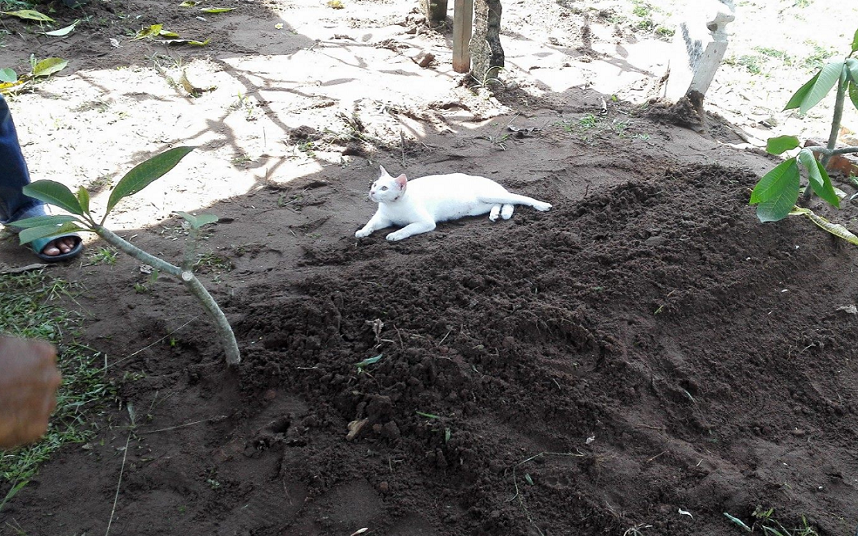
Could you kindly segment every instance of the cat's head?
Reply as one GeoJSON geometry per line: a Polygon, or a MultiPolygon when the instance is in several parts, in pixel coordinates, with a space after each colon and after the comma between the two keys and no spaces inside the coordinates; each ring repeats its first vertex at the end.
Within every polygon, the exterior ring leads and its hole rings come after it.
{"type": "Polygon", "coordinates": [[[381,166],[380,168],[381,174],[377,180],[372,184],[369,195],[371,200],[378,203],[387,202],[387,203],[396,201],[401,198],[405,192],[407,184],[407,180],[406,175],[402,174],[394,178],[381,166]]]}

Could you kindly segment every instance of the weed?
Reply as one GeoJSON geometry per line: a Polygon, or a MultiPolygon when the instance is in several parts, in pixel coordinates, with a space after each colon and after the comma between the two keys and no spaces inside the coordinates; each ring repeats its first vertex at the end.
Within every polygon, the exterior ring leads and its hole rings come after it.
{"type": "Polygon", "coordinates": [[[331,8],[337,10],[346,8],[345,7],[345,6],[341,0],[328,0],[327,4],[326,5],[331,8]]]}
{"type": "Polygon", "coordinates": [[[655,30],[656,35],[662,38],[672,38],[675,33],[675,29],[673,28],[662,26],[658,26],[655,30]]]}
{"type": "Polygon", "coordinates": [[[587,114],[579,119],[578,123],[580,128],[587,130],[593,129],[600,123],[600,119],[593,114],[587,114]]]}
{"type": "Polygon", "coordinates": [[[0,0],[0,10],[5,11],[10,11],[26,9],[34,9],[36,3],[19,0],[0,0]]]}
{"type": "Polygon", "coordinates": [[[142,283],[135,283],[133,286],[134,291],[138,294],[145,294],[150,292],[150,288],[146,285],[142,283]]]}
{"type": "Polygon", "coordinates": [[[251,98],[247,95],[239,91],[237,94],[237,100],[228,107],[228,111],[236,111],[243,110],[246,121],[253,121],[257,119],[260,111],[251,98]]]}
{"type": "Polygon", "coordinates": [[[297,145],[298,150],[305,153],[308,157],[312,158],[316,156],[315,150],[315,145],[313,141],[309,140],[297,145]]]}
{"type": "Polygon", "coordinates": [[[804,42],[813,49],[810,55],[804,59],[804,67],[811,69],[817,69],[823,66],[831,57],[835,55],[835,51],[829,48],[826,48],[811,40],[808,40],[804,42]]]}
{"type": "Polygon", "coordinates": [[[75,341],[80,327],[80,317],[62,308],[56,303],[61,297],[72,298],[73,286],[64,280],[50,278],[40,271],[0,276],[0,331],[17,336],[47,340],[59,346],[58,365],[64,379],[57,395],[57,406],[46,434],[38,443],[12,450],[0,451],[0,477],[11,486],[5,494],[0,494],[0,509],[21,490],[38,470],[39,466],[64,444],[86,442],[95,432],[91,421],[115,396],[115,389],[104,376],[104,357],[75,341]]]}
{"type": "Polygon", "coordinates": [[[246,167],[246,163],[247,164],[253,161],[253,158],[243,153],[233,158],[232,158],[231,162],[234,166],[239,167],[239,166],[246,167]]]}
{"type": "Polygon", "coordinates": [[[194,265],[194,269],[200,269],[201,272],[227,272],[232,271],[234,267],[231,261],[227,258],[211,252],[199,255],[198,259],[194,265]]]}
{"type": "Polygon", "coordinates": [[[740,519],[727,513],[723,514],[732,522],[743,529],[747,532],[756,532],[756,529],[762,529],[762,533],[768,536],[819,536],[818,532],[810,526],[805,516],[801,516],[801,526],[790,529],[786,528],[781,522],[774,518],[774,508],[765,509],[759,506],[753,511],[754,522],[750,527],[740,519]]]}
{"type": "Polygon", "coordinates": [[[91,263],[95,265],[99,265],[103,264],[110,265],[115,265],[118,251],[111,247],[101,247],[89,256],[91,263]]]}
{"type": "Polygon", "coordinates": [[[785,65],[793,65],[793,59],[787,52],[780,50],[772,48],[766,47],[761,47],[757,46],[759,47],[754,47],[754,50],[767,57],[779,60],[785,65]]]}
{"type": "Polygon", "coordinates": [[[758,75],[762,73],[761,58],[753,55],[742,55],[737,58],[731,58],[724,62],[731,65],[743,67],[747,71],[752,74],[758,75]]]}
{"type": "Polygon", "coordinates": [[[633,14],[639,17],[649,17],[651,11],[651,7],[647,5],[640,3],[636,3],[633,9],[633,14]]]}

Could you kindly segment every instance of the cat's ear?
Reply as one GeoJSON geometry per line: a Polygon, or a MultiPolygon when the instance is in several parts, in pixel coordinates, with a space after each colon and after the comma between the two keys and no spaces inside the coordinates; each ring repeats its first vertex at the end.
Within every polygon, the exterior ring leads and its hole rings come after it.
{"type": "Polygon", "coordinates": [[[380,168],[381,176],[389,176],[389,174],[384,167],[380,165],[380,168]]]}
{"type": "Polygon", "coordinates": [[[405,174],[400,174],[395,180],[395,182],[400,190],[404,190],[407,184],[407,178],[405,174]]]}

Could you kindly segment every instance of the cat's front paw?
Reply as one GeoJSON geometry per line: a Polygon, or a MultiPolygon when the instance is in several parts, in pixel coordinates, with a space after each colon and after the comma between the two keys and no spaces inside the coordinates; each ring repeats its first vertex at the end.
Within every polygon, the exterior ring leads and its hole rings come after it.
{"type": "Polygon", "coordinates": [[[537,202],[539,203],[533,205],[533,208],[539,211],[548,211],[552,206],[551,204],[544,202],[537,202]]]}
{"type": "Polygon", "coordinates": [[[398,231],[390,233],[386,236],[386,240],[392,241],[396,241],[403,240],[401,239],[408,237],[403,235],[398,231]]]}
{"type": "Polygon", "coordinates": [[[358,238],[362,238],[368,236],[373,232],[364,228],[362,228],[355,232],[355,237],[358,238]]]}

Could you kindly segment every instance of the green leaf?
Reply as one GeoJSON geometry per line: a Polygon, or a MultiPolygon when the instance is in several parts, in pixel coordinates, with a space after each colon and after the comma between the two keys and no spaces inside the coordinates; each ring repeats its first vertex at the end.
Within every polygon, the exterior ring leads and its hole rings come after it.
{"type": "Polygon", "coordinates": [[[416,414],[423,417],[433,419],[441,419],[441,417],[437,415],[433,414],[416,411],[416,414]]]}
{"type": "Polygon", "coordinates": [[[848,79],[858,83],[858,60],[851,58],[847,58],[845,62],[848,75],[848,79]]]}
{"type": "Polygon", "coordinates": [[[77,217],[69,215],[47,215],[43,216],[38,216],[15,221],[10,223],[11,226],[22,229],[36,227],[51,225],[60,225],[72,221],[77,222],[81,221],[77,217]]]}
{"type": "Polygon", "coordinates": [[[178,38],[179,34],[172,31],[162,30],[157,34],[161,37],[174,38],[178,38]]]}
{"type": "Polygon", "coordinates": [[[211,214],[202,214],[197,216],[198,227],[201,227],[205,225],[217,222],[219,220],[218,216],[211,214]]]}
{"type": "Polygon", "coordinates": [[[205,46],[210,43],[210,39],[206,39],[205,41],[201,41],[185,39],[171,39],[162,41],[165,44],[172,45],[176,45],[185,44],[195,46],[205,46]]]}
{"type": "Polygon", "coordinates": [[[217,216],[209,214],[202,214],[198,216],[195,216],[185,212],[177,211],[176,214],[177,214],[188,222],[194,229],[198,229],[205,225],[216,222],[219,218],[217,216]]]}
{"type": "Polygon", "coordinates": [[[154,24],[138,31],[134,38],[136,40],[147,38],[152,38],[160,34],[163,27],[163,24],[154,24]]]}
{"type": "Polygon", "coordinates": [[[12,83],[17,82],[18,78],[16,73],[13,69],[9,68],[2,68],[0,71],[0,82],[7,83],[12,83]]]}
{"type": "Polygon", "coordinates": [[[18,236],[21,245],[28,243],[41,238],[63,235],[75,232],[89,230],[78,225],[73,222],[68,222],[61,225],[51,225],[28,228],[21,231],[18,236]]]}
{"type": "Polygon", "coordinates": [[[815,224],[829,233],[858,246],[858,236],[855,235],[842,225],[833,223],[822,217],[815,214],[812,210],[805,208],[795,207],[789,215],[806,215],[815,224]]]}
{"type": "Polygon", "coordinates": [[[812,78],[798,89],[788,102],[783,111],[798,108],[806,97],[811,88],[815,85],[821,72],[817,72],[812,78]]]}
{"type": "Polygon", "coordinates": [[[844,68],[844,62],[829,63],[822,67],[817,80],[809,90],[800,105],[800,111],[803,115],[811,108],[820,102],[837,82],[844,68]]]}
{"type": "Polygon", "coordinates": [[[796,158],[794,157],[783,162],[767,173],[759,180],[751,194],[749,204],[755,204],[766,201],[777,195],[785,180],[785,176],[793,173],[798,177],[798,169],[796,165],[796,158]]]}
{"type": "Polygon", "coordinates": [[[166,151],[141,163],[128,172],[117,184],[111,192],[106,209],[105,216],[109,213],[122,198],[132,195],[142,190],[152,182],[165,174],[177,165],[179,161],[195,148],[191,146],[181,146],[166,151]]]}
{"type": "Polygon", "coordinates": [[[2,14],[28,20],[33,20],[41,22],[48,22],[52,23],[55,22],[53,19],[37,11],[33,10],[16,10],[18,11],[0,12],[2,14]]]}
{"type": "Polygon", "coordinates": [[[746,530],[748,532],[752,532],[753,529],[739,519],[725,512],[724,515],[730,520],[746,530]]]}
{"type": "Polygon", "coordinates": [[[65,36],[69,34],[74,30],[76,26],[81,20],[75,20],[72,24],[63,28],[57,30],[45,32],[38,32],[44,35],[55,37],[61,37],[65,36]]]}
{"type": "Polygon", "coordinates": [[[807,149],[803,149],[798,156],[798,162],[802,164],[808,171],[809,181],[814,192],[830,204],[838,208],[840,201],[835,191],[828,175],[824,168],[816,159],[811,151],[807,149]]]}
{"type": "Polygon", "coordinates": [[[377,363],[383,356],[383,352],[377,355],[366,359],[356,364],[356,365],[359,370],[371,364],[377,363]]]}
{"type": "Polygon", "coordinates": [[[794,206],[798,198],[800,185],[800,176],[798,167],[796,163],[796,158],[792,158],[779,165],[768,173],[759,181],[751,195],[750,204],[758,204],[757,215],[761,222],[777,221],[786,217],[794,206]]]}
{"type": "Polygon", "coordinates": [[[36,63],[33,67],[33,77],[45,77],[60,71],[64,69],[68,64],[67,60],[60,58],[47,58],[36,63]]]}
{"type": "Polygon", "coordinates": [[[854,82],[848,82],[847,92],[851,101],[857,110],[858,108],[858,83],[854,82]]]}
{"type": "Polygon", "coordinates": [[[82,210],[86,214],[88,214],[90,210],[90,197],[88,191],[82,186],[78,189],[77,197],[82,210]]]}
{"type": "Polygon", "coordinates": [[[225,13],[228,12],[235,10],[237,8],[202,8],[201,12],[209,14],[225,13]]]}
{"type": "Polygon", "coordinates": [[[768,153],[777,155],[800,146],[800,140],[795,136],[784,135],[784,136],[775,137],[767,139],[767,145],[766,149],[768,153]]]}
{"type": "Polygon", "coordinates": [[[851,50],[852,53],[858,51],[858,30],[856,30],[855,35],[854,33],[853,40],[851,50]]]}
{"type": "Polygon", "coordinates": [[[198,226],[196,217],[186,212],[181,211],[177,211],[176,214],[177,214],[191,225],[191,227],[195,229],[199,228],[198,226]]]}
{"type": "Polygon", "coordinates": [[[80,215],[83,213],[80,204],[68,187],[61,183],[55,181],[45,180],[38,180],[24,187],[22,192],[26,195],[42,201],[49,204],[57,206],[73,214],[80,215]]]}

